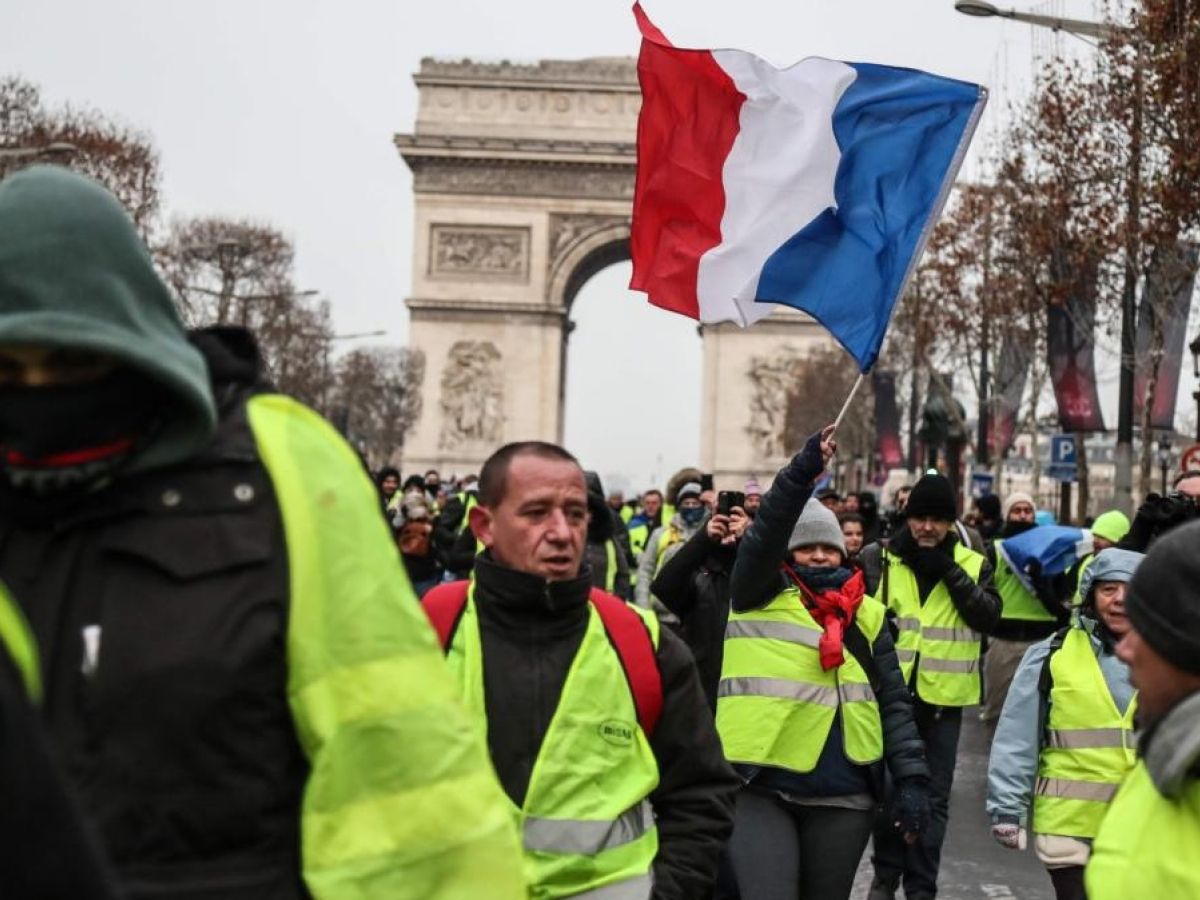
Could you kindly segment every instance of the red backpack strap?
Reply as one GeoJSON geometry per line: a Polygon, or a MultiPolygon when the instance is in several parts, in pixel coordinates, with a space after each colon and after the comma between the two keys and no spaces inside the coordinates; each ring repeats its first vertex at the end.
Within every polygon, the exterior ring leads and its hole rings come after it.
{"type": "Polygon", "coordinates": [[[437,635],[443,651],[448,650],[459,622],[466,607],[470,582],[467,579],[440,584],[429,590],[422,599],[421,603],[437,635]]]}
{"type": "Polygon", "coordinates": [[[634,699],[639,724],[647,736],[652,736],[663,707],[662,682],[654,646],[648,629],[638,613],[617,597],[593,587],[588,598],[600,617],[608,637],[619,657],[634,699]]]}

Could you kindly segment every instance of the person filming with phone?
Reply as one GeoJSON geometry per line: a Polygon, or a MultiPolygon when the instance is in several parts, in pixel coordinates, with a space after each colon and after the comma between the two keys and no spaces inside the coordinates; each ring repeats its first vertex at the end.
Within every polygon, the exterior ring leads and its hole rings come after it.
{"type": "Polygon", "coordinates": [[[729,584],[738,545],[751,520],[745,509],[746,494],[735,491],[720,491],[717,496],[716,512],[677,551],[665,561],[651,585],[651,593],[682,622],[682,634],[695,658],[704,691],[711,707],[715,710],[726,623],[729,615],[729,584]]]}

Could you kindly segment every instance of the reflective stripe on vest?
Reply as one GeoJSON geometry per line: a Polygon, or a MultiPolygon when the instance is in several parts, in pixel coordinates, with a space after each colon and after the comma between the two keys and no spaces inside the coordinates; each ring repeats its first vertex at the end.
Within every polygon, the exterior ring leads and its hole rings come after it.
{"type": "Polygon", "coordinates": [[[3,586],[0,586],[0,643],[7,652],[21,678],[28,699],[36,704],[42,701],[42,687],[39,656],[35,639],[24,615],[3,586]]]}
{"type": "MultiPolygon", "coordinates": [[[[649,877],[659,842],[648,797],[658,784],[658,766],[648,739],[638,723],[636,710],[624,670],[595,609],[589,604],[588,622],[533,767],[523,806],[510,804],[523,838],[531,898],[585,897],[648,898],[649,877]],[[586,893],[607,890],[618,893],[586,893]]],[[[472,587],[446,658],[460,684],[467,708],[487,727],[481,638],[472,587]]],[[[631,607],[643,618],[657,648],[659,630],[654,614],[631,607]]]]}
{"type": "Polygon", "coordinates": [[[605,542],[606,562],[605,585],[604,589],[608,592],[613,593],[618,569],[617,562],[617,551],[614,539],[609,539],[605,542]]]}
{"type": "Polygon", "coordinates": [[[643,800],[611,821],[552,819],[526,816],[523,825],[523,844],[527,850],[547,853],[592,855],[630,843],[644,836],[654,825],[652,808],[648,800],[643,800]]]}
{"type": "Polygon", "coordinates": [[[1169,798],[1157,791],[1143,760],[1135,766],[1119,789],[1100,825],[1085,873],[1087,897],[1091,900],[1129,900],[1134,897],[1167,900],[1200,898],[1200,869],[1195,862],[1200,826],[1200,779],[1193,775],[1186,777],[1177,795],[1169,798]]]}
{"type": "MultiPolygon", "coordinates": [[[[731,615],[726,629],[722,673],[718,688],[717,725],[727,759],[736,762],[774,766],[802,773],[813,770],[840,710],[844,754],[853,762],[865,765],[882,757],[883,741],[879,706],[866,674],[847,649],[842,665],[826,671],[821,667],[818,646],[823,631],[804,606],[797,588],[789,587],[761,609],[731,615]]],[[[883,627],[883,607],[866,597],[858,611],[856,624],[872,645],[883,627]]]]}
{"type": "MultiPolygon", "coordinates": [[[[896,644],[899,661],[906,681],[912,682],[914,665],[916,666],[915,689],[920,698],[930,704],[949,706],[969,706],[979,702],[981,687],[979,656],[981,647],[981,636],[969,628],[958,613],[944,583],[939,580],[922,605],[915,575],[898,557],[885,551],[883,563],[890,567],[887,573],[888,596],[881,599],[894,613],[899,632],[896,644]]],[[[977,584],[984,562],[984,556],[957,542],[954,547],[954,560],[977,584]]]]}
{"type": "Polygon", "coordinates": [[[1045,741],[1039,755],[1038,777],[1033,804],[1033,828],[1039,833],[1090,839],[1095,836],[1117,786],[1136,762],[1133,722],[1136,711],[1136,695],[1123,715],[1117,708],[1086,630],[1075,626],[1066,633],[1063,642],[1048,661],[1052,678],[1045,741]]]}
{"type": "Polygon", "coordinates": [[[994,583],[1002,601],[1001,619],[1007,621],[1024,621],[1053,622],[1055,619],[1036,596],[1028,590],[1010,567],[1001,549],[1001,540],[994,541],[996,564],[994,575],[994,583]]]}
{"type": "MultiPolygon", "coordinates": [[[[1034,793],[1038,797],[1049,797],[1103,803],[1108,803],[1116,793],[1117,785],[1064,779],[1038,777],[1034,793]]],[[[1039,822],[1039,833],[1059,833],[1046,831],[1046,825],[1039,822]]]]}

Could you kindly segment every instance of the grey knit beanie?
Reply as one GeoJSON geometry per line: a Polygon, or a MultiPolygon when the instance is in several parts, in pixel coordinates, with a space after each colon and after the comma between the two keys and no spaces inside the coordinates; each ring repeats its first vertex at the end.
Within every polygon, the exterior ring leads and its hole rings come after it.
{"type": "Polygon", "coordinates": [[[788,543],[788,550],[818,544],[823,544],[837,548],[845,558],[847,553],[840,525],[836,516],[830,509],[816,499],[810,497],[794,527],[788,543]]]}

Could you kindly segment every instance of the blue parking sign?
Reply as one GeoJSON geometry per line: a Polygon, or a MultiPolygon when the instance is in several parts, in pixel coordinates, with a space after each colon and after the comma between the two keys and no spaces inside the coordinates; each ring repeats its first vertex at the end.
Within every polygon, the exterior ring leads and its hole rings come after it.
{"type": "Polygon", "coordinates": [[[1073,466],[1077,464],[1075,436],[1070,434],[1059,434],[1051,437],[1051,463],[1057,465],[1069,465],[1073,466]]]}
{"type": "Polygon", "coordinates": [[[1051,456],[1047,474],[1052,478],[1061,482],[1073,482],[1077,480],[1077,449],[1074,435],[1068,434],[1059,434],[1051,437],[1051,456]]]}

